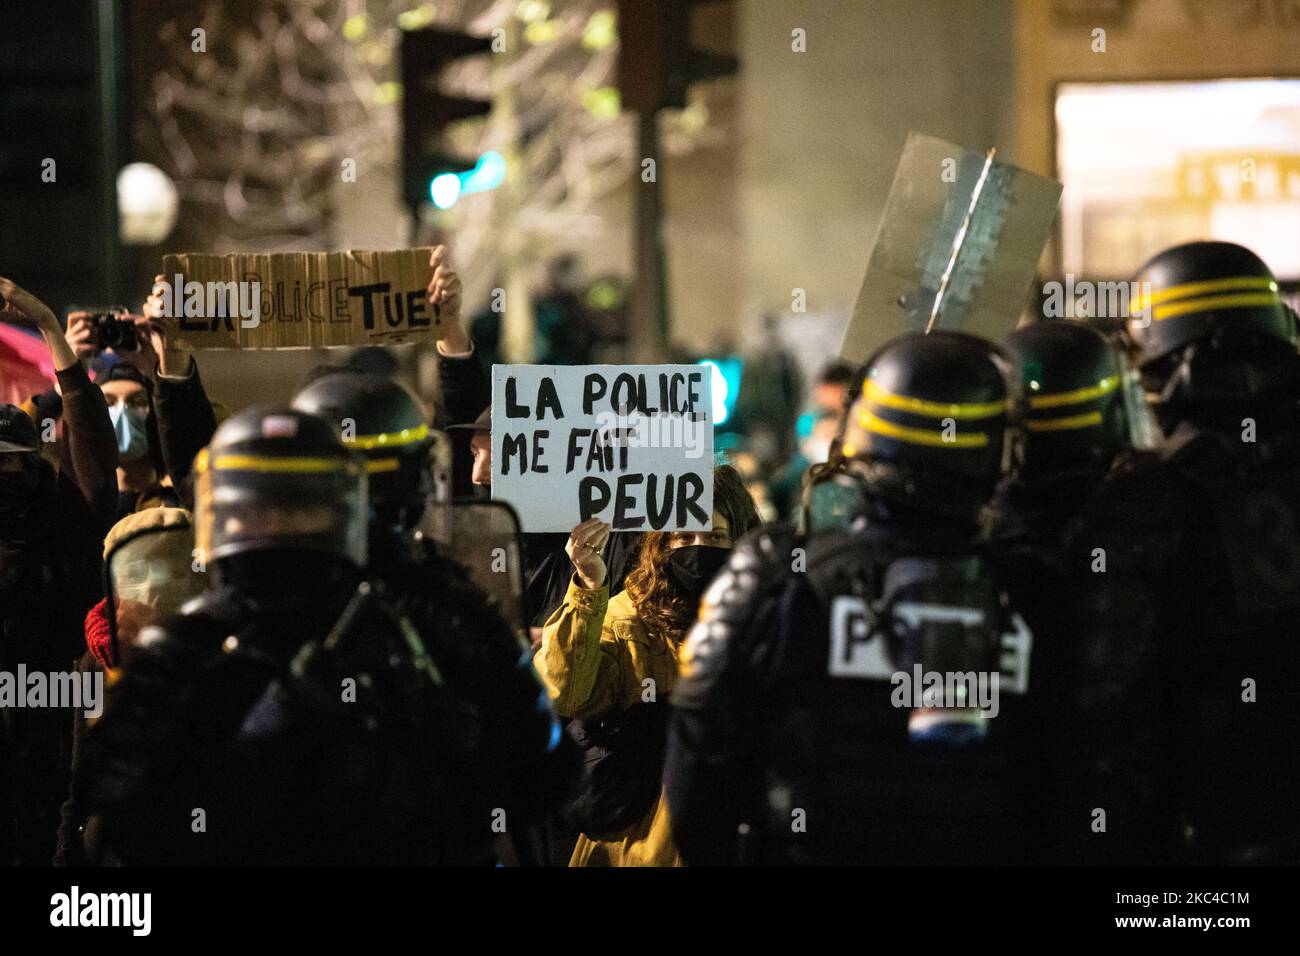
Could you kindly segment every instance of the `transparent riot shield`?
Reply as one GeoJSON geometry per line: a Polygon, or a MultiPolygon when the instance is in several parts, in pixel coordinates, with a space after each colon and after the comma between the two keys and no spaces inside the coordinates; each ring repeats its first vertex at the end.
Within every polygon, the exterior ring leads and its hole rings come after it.
{"type": "Polygon", "coordinates": [[[418,528],[422,534],[444,546],[450,546],[453,533],[452,504],[452,444],[446,432],[431,430],[429,434],[432,440],[426,464],[429,479],[425,505],[418,528]]]}
{"type": "Polygon", "coordinates": [[[526,619],[524,608],[524,580],[519,520],[513,508],[503,501],[471,499],[456,499],[450,509],[450,542],[445,544],[449,556],[467,569],[472,580],[495,601],[503,616],[526,635],[526,619]]]}
{"type": "Polygon", "coordinates": [[[115,545],[106,562],[107,594],[106,613],[117,659],[121,660],[121,653],[133,645],[144,627],[161,623],[177,613],[184,603],[204,590],[207,582],[200,565],[196,563],[194,529],[188,525],[171,525],[151,528],[129,537],[115,545]]]}
{"type": "Polygon", "coordinates": [[[430,431],[433,442],[429,450],[427,464],[429,479],[424,511],[413,532],[436,543],[442,553],[465,567],[476,585],[495,601],[503,616],[519,629],[521,634],[526,633],[523,604],[524,582],[519,519],[513,508],[503,501],[471,498],[452,499],[452,445],[447,435],[440,431],[430,431]]]}
{"type": "Polygon", "coordinates": [[[942,329],[968,331],[998,341],[1016,326],[1059,203],[1061,184],[996,160],[993,152],[978,152],[913,132],[906,142],[886,204],[841,351],[842,358],[859,365],[887,341],[905,333],[942,329]]]}

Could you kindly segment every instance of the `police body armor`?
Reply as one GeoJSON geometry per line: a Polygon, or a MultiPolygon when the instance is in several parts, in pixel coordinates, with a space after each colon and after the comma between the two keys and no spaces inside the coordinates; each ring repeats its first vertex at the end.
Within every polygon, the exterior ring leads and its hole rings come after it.
{"type": "Polygon", "coordinates": [[[1239,863],[1300,863],[1300,824],[1295,811],[1295,795],[1300,784],[1300,659],[1295,652],[1295,626],[1300,617],[1300,449],[1294,441],[1237,446],[1215,436],[1203,435],[1170,452],[1168,461],[1200,510],[1202,519],[1192,523],[1168,585],[1179,597],[1168,600],[1176,615],[1181,609],[1181,647],[1170,701],[1183,743],[1174,766],[1183,816],[1186,859],[1194,862],[1239,863]]]}
{"type": "MultiPolygon", "coordinates": [[[[445,683],[477,711],[482,731],[479,744],[486,764],[494,767],[496,802],[516,824],[537,822],[563,803],[577,768],[577,756],[566,742],[531,660],[522,612],[523,586],[518,518],[504,502],[451,501],[451,447],[445,435],[429,428],[421,405],[398,383],[377,375],[337,373],[322,377],[298,394],[292,405],[340,427],[344,443],[359,452],[369,479],[368,577],[384,588],[389,602],[409,621],[445,683]]],[[[526,849],[503,839],[501,851],[507,860],[528,860],[526,849]]],[[[523,827],[511,827],[509,837],[523,833],[523,827]]]]}
{"type": "Polygon", "coordinates": [[[1154,593],[1162,623],[1154,641],[1146,637],[1147,621],[1103,621],[1097,656],[1120,660],[1134,655],[1134,637],[1153,645],[1154,680],[1136,686],[1128,699],[1157,696],[1161,719],[1130,721],[1149,738],[1149,760],[1131,750],[1127,735],[1114,735],[1128,747],[1132,766],[1147,765],[1129,790],[1156,805],[1152,820],[1174,819],[1177,832],[1156,836],[1154,852],[1176,862],[1259,863],[1300,862],[1300,833],[1293,797],[1300,782],[1300,705],[1294,692],[1300,673],[1293,632],[1300,609],[1300,360],[1296,354],[1296,316],[1281,298],[1278,281],[1261,259],[1247,248],[1224,242],[1193,242],[1160,252],[1138,271],[1144,294],[1132,307],[1127,329],[1167,440],[1161,449],[1182,517],[1169,531],[1177,546],[1154,593]]]}
{"type": "Polygon", "coordinates": [[[1064,610],[1076,627],[1061,640],[1061,691],[1053,731],[1053,756],[1061,789],[1061,862],[1118,865],[1297,862],[1300,858],[1300,832],[1294,811],[1294,792],[1300,781],[1300,709],[1292,692],[1300,675],[1291,637],[1300,608],[1300,459],[1278,447],[1268,450],[1269,463],[1208,433],[1198,433],[1154,456],[1135,457],[1112,474],[1097,497],[1084,508],[1068,549],[1069,560],[1085,570],[1104,556],[1104,573],[1082,573],[1076,578],[1064,610]]]}
{"type": "MultiPolygon", "coordinates": [[[[399,558],[390,560],[381,573],[389,601],[409,619],[445,681],[477,708],[490,733],[483,743],[490,743],[503,768],[538,760],[555,747],[559,739],[559,726],[550,714],[548,700],[532,666],[530,652],[518,622],[518,589],[502,583],[497,594],[488,594],[479,584],[485,580],[448,555],[444,547],[426,537],[415,537],[399,558]]],[[[507,580],[512,576],[503,570],[494,576],[507,580]]],[[[474,508],[481,516],[490,509],[474,508]]],[[[517,559],[509,566],[518,569],[517,559]]]]}
{"type": "Polygon", "coordinates": [[[789,644],[754,651],[771,669],[759,679],[781,688],[764,719],[759,751],[766,754],[758,830],[747,852],[748,861],[765,863],[928,864],[1021,863],[1031,861],[1039,836],[1034,789],[1042,778],[1033,764],[1039,754],[1025,696],[1031,685],[1032,636],[1018,615],[1009,612],[982,556],[971,549],[905,550],[884,531],[857,527],[772,546],[775,554],[806,543],[808,572],[784,605],[798,626],[779,630],[789,644]]]}
{"type": "Polygon", "coordinates": [[[338,607],[274,614],[228,588],[205,592],[165,627],[147,629],[130,657],[104,717],[91,733],[81,767],[79,801],[92,813],[85,832],[88,856],[99,863],[257,865],[428,865],[490,861],[490,828],[467,823],[490,818],[477,715],[410,654],[401,654],[404,622],[376,596],[350,602],[333,626],[328,621],[338,607]]]}
{"type": "Polygon", "coordinates": [[[409,863],[485,862],[492,837],[478,713],[443,681],[410,621],[364,578],[367,537],[367,485],[364,461],[344,446],[331,424],[301,410],[253,408],[228,419],[197,459],[195,558],[210,566],[213,586],[164,627],[143,630],[99,722],[87,734],[81,758],[77,803],[87,811],[86,848],[103,859],[134,863],[409,863]]]}
{"type": "Polygon", "coordinates": [[[970,335],[942,331],[899,337],[866,362],[862,390],[847,413],[841,448],[844,480],[857,482],[861,494],[846,527],[826,527],[806,538],[769,528],[740,543],[704,598],[699,621],[687,638],[674,706],[665,779],[678,842],[687,861],[725,856],[733,821],[707,808],[725,786],[743,790],[752,805],[740,808],[739,821],[750,823],[745,858],[760,863],[921,864],[1032,863],[1040,846],[1041,721],[1033,717],[1040,657],[1029,629],[1007,601],[979,542],[978,517],[1005,471],[1008,414],[1015,401],[1005,356],[991,343],[970,335]],[[757,776],[731,785],[722,771],[757,776]]]}

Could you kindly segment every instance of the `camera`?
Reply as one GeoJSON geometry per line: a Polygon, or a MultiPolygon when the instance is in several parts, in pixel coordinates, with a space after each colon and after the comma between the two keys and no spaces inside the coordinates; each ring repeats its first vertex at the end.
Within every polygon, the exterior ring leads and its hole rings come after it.
{"type": "Polygon", "coordinates": [[[88,317],[94,329],[96,347],[100,350],[111,349],[117,352],[138,350],[139,345],[134,322],[129,318],[121,318],[127,311],[123,309],[115,311],[92,312],[88,317]]]}

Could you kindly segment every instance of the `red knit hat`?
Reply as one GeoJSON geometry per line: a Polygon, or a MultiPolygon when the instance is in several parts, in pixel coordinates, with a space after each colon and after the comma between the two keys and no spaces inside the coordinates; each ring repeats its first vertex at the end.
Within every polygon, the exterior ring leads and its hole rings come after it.
{"type": "Polygon", "coordinates": [[[107,599],[101,599],[87,614],[85,620],[85,636],[88,649],[95,659],[106,671],[116,667],[109,623],[105,615],[107,599]]]}

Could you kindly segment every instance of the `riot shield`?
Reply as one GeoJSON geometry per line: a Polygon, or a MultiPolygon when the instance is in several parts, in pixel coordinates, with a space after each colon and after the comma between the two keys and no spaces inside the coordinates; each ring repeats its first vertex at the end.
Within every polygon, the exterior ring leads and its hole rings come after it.
{"type": "Polygon", "coordinates": [[[911,133],[904,147],[841,350],[843,359],[859,365],[884,343],[904,333],[938,328],[971,332],[998,342],[1016,325],[1059,203],[1061,184],[995,160],[993,152],[980,153],[928,136],[911,133]]]}
{"type": "Polygon", "coordinates": [[[177,613],[184,603],[204,590],[207,576],[195,568],[195,538],[193,526],[185,524],[152,527],[126,538],[115,545],[108,555],[106,565],[106,616],[109,623],[116,659],[120,660],[122,651],[133,645],[143,627],[162,623],[177,613]]]}
{"type": "Polygon", "coordinates": [[[502,501],[471,499],[456,499],[450,509],[450,542],[445,544],[449,556],[467,569],[473,582],[493,599],[503,616],[525,634],[524,583],[520,524],[514,509],[502,501]]]}
{"type": "Polygon", "coordinates": [[[452,500],[452,446],[448,435],[443,431],[430,430],[429,435],[432,440],[428,453],[426,465],[429,479],[424,509],[417,528],[422,534],[444,546],[449,546],[453,537],[452,500]]]}

